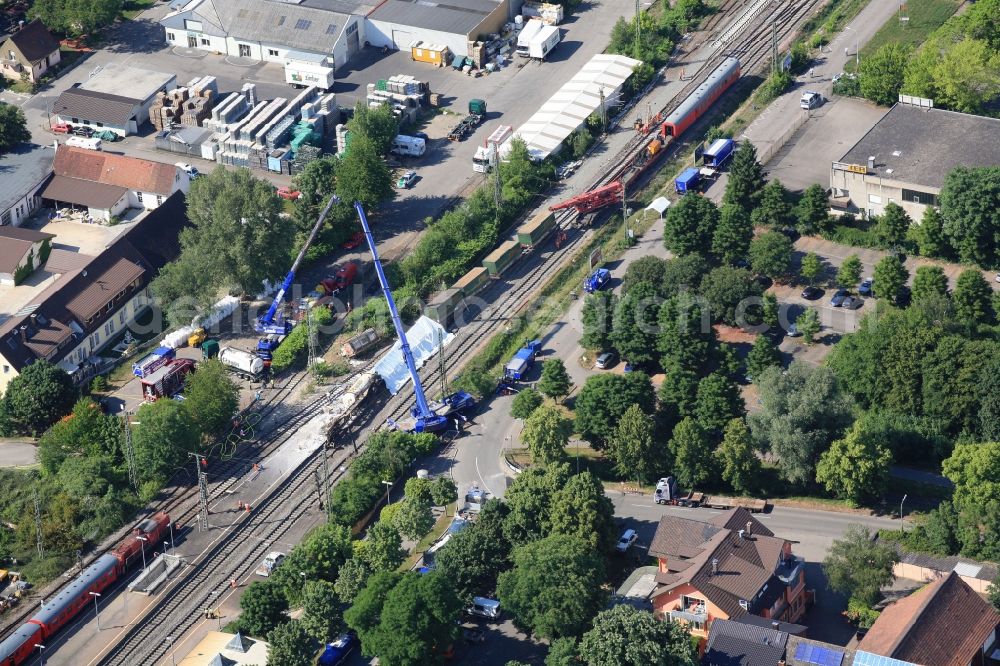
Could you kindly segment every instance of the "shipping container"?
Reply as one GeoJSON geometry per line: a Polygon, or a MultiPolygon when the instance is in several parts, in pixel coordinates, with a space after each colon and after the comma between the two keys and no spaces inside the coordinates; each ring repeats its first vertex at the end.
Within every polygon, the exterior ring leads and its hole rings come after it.
{"type": "Polygon", "coordinates": [[[485,267],[478,266],[469,271],[466,275],[459,279],[453,286],[453,288],[460,290],[466,298],[478,292],[489,280],[489,274],[485,267]]]}
{"type": "Polygon", "coordinates": [[[351,338],[341,346],[341,355],[349,358],[355,356],[368,350],[375,346],[381,337],[375,329],[370,328],[351,338]]]}
{"type": "Polygon", "coordinates": [[[697,191],[697,187],[700,180],[700,176],[699,169],[691,167],[684,170],[675,180],[675,189],[677,193],[682,194],[697,191]]]}
{"type": "Polygon", "coordinates": [[[703,165],[719,168],[732,156],[735,146],[733,139],[717,139],[709,148],[705,150],[702,156],[703,165]]]}
{"type": "Polygon", "coordinates": [[[497,279],[522,253],[522,248],[519,242],[515,240],[508,240],[503,243],[493,252],[484,259],[482,264],[488,272],[491,278],[497,279]]]}
{"type": "Polygon", "coordinates": [[[456,306],[460,303],[464,296],[462,291],[453,287],[445,290],[437,294],[429,301],[425,307],[424,314],[438,322],[443,326],[447,326],[456,306]]]}
{"type": "Polygon", "coordinates": [[[540,212],[518,228],[517,233],[518,240],[523,247],[530,249],[542,241],[552,230],[556,225],[556,220],[554,212],[545,210],[540,212]]]}
{"type": "Polygon", "coordinates": [[[425,43],[421,41],[416,41],[411,46],[411,58],[415,61],[429,63],[439,67],[444,66],[448,61],[451,55],[448,47],[444,45],[425,43]]]}

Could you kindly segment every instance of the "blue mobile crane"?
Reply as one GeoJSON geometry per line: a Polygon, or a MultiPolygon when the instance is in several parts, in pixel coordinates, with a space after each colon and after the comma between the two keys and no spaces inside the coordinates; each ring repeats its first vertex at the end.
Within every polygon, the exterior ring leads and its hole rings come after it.
{"type": "MultiPolygon", "coordinates": [[[[294,281],[297,270],[304,258],[306,253],[333,206],[341,200],[334,194],[326,204],[299,253],[276,294],[267,312],[257,319],[254,326],[256,332],[265,336],[283,336],[289,334],[294,324],[286,319],[279,312],[286,294],[294,281]]],[[[265,337],[258,343],[258,352],[271,352],[277,345],[277,337],[265,337]]]]}
{"type": "Polygon", "coordinates": [[[436,432],[446,429],[450,420],[445,416],[440,415],[431,410],[427,402],[417,371],[412,353],[386,276],[382,267],[375,243],[361,202],[355,202],[354,206],[357,212],[367,241],[382,290],[387,302],[391,318],[401,345],[401,351],[414,386],[416,406],[410,411],[414,419],[413,432],[436,432]]]}

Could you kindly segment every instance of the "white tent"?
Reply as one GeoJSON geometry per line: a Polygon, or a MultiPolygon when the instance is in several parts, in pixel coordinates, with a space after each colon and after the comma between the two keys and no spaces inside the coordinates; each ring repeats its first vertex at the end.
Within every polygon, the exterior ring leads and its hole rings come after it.
{"type": "MultiPolygon", "coordinates": [[[[448,345],[454,337],[435,321],[422,315],[406,333],[406,337],[413,355],[416,367],[419,368],[439,350],[439,344],[448,345]]],[[[375,370],[383,379],[390,392],[394,395],[411,379],[401,350],[401,343],[397,340],[389,351],[375,364],[375,370]]]]}

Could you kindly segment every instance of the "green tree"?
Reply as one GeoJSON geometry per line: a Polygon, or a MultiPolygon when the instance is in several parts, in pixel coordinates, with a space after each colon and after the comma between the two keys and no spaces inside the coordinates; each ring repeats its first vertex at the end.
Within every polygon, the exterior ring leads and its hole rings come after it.
{"type": "Polygon", "coordinates": [[[665,265],[662,286],[660,293],[666,298],[677,294],[682,291],[688,291],[696,289],[703,277],[707,274],[711,267],[705,257],[695,254],[689,254],[668,260],[665,265]]]}
{"type": "Polygon", "coordinates": [[[393,571],[405,560],[406,553],[402,548],[402,542],[399,532],[395,526],[380,522],[374,524],[368,531],[368,538],[356,546],[359,556],[372,572],[393,571]]]}
{"type": "Polygon", "coordinates": [[[992,307],[992,290],[980,271],[976,269],[966,269],[958,277],[952,297],[956,319],[960,322],[971,328],[981,325],[991,325],[995,320],[995,314],[992,307]]]}
{"type": "Polygon", "coordinates": [[[511,407],[511,416],[518,419],[525,420],[539,407],[543,404],[544,398],[536,389],[528,387],[518,392],[512,402],[511,407]]]}
{"type": "Polygon", "coordinates": [[[681,420],[675,427],[668,446],[674,460],[674,470],[678,483],[683,487],[694,488],[711,480],[716,473],[716,466],[712,454],[712,444],[708,436],[696,420],[688,417],[681,420]]]}
{"type": "Polygon", "coordinates": [[[68,374],[63,370],[45,360],[39,360],[24,368],[21,373],[12,379],[2,397],[3,407],[9,430],[15,433],[34,435],[41,433],[63,416],[70,412],[76,398],[76,391],[68,374]]]}
{"type": "Polygon", "coordinates": [[[818,313],[814,308],[805,308],[795,321],[796,328],[807,344],[813,343],[821,328],[818,313]]]}
{"type": "MultiPolygon", "coordinates": [[[[714,232],[718,224],[719,210],[710,199],[694,194],[687,194],[668,209],[664,225],[664,244],[667,249],[678,255],[694,254],[705,255],[710,251],[714,232]]],[[[732,183],[732,171],[730,181],[732,183]]]]}
{"type": "Polygon", "coordinates": [[[715,453],[718,459],[722,479],[733,488],[735,492],[743,494],[750,494],[755,487],[760,474],[761,464],[753,445],[750,431],[742,418],[733,418],[726,426],[722,441],[715,453]]]}
{"type": "Polygon", "coordinates": [[[451,537],[446,545],[434,555],[436,568],[451,582],[460,599],[468,601],[474,596],[488,596],[494,592],[499,574],[508,568],[511,545],[504,533],[504,521],[508,514],[507,504],[492,498],[484,504],[476,521],[451,537]]]}
{"type": "Polygon", "coordinates": [[[809,252],[803,258],[801,264],[800,273],[808,285],[814,286],[822,274],[824,270],[823,262],[815,252],[809,252]]]}
{"type": "Polygon", "coordinates": [[[826,490],[857,505],[873,498],[883,496],[889,476],[889,467],[893,457],[890,450],[868,437],[856,424],[844,438],[834,441],[830,448],[822,454],[817,465],[816,480],[825,486],[826,490]]]}
{"type": "Polygon", "coordinates": [[[920,303],[934,297],[948,297],[948,279],[941,267],[932,265],[923,265],[918,267],[915,273],[912,292],[913,303],[920,303]]]}
{"type": "Polygon", "coordinates": [[[720,433],[730,420],[742,417],[745,413],[744,403],[739,388],[732,380],[718,372],[714,372],[703,378],[698,384],[695,414],[699,425],[708,433],[720,433]]]}
{"type": "Polygon", "coordinates": [[[996,237],[996,211],[1000,209],[1000,166],[981,168],[958,167],[947,173],[940,195],[943,234],[962,262],[989,266],[998,263],[1000,242],[996,237]]]}
{"type": "Polygon", "coordinates": [[[734,326],[742,325],[745,312],[740,306],[753,297],[760,297],[763,289],[747,269],[720,266],[712,270],[702,281],[700,290],[711,306],[712,318],[734,326]]]}
{"type": "Polygon", "coordinates": [[[573,536],[558,534],[515,548],[512,553],[513,569],[500,575],[497,588],[498,598],[520,629],[540,637],[552,639],[564,636],[576,636],[587,628],[592,618],[606,601],[606,593],[602,585],[605,574],[602,558],[585,541],[573,536]]]}
{"type": "Polygon", "coordinates": [[[364,101],[360,101],[355,105],[353,117],[347,122],[347,129],[355,134],[350,141],[352,150],[358,134],[365,136],[372,144],[380,155],[388,154],[394,139],[399,133],[399,122],[393,113],[392,107],[388,104],[383,104],[373,108],[364,101]]]}
{"type": "Polygon", "coordinates": [[[112,24],[119,15],[123,7],[123,0],[89,0],[85,2],[75,2],[71,0],[40,0],[33,3],[29,11],[29,18],[40,18],[49,29],[74,35],[82,35],[112,24]]]}
{"type": "Polygon", "coordinates": [[[610,347],[610,335],[613,328],[613,318],[618,306],[618,296],[611,291],[600,291],[586,296],[581,313],[581,319],[583,330],[580,343],[584,348],[602,351],[610,347]]]}
{"type": "Polygon", "coordinates": [[[916,227],[913,232],[920,254],[929,257],[941,257],[946,254],[948,247],[943,234],[943,222],[940,212],[932,206],[927,206],[924,211],[921,224],[916,227]]]}
{"type": "Polygon", "coordinates": [[[904,209],[894,202],[890,202],[886,207],[883,215],[879,218],[877,228],[879,236],[887,247],[894,247],[902,244],[912,223],[911,219],[904,209]]]}
{"type": "Polygon", "coordinates": [[[31,141],[31,135],[28,129],[25,116],[21,108],[12,104],[2,104],[0,108],[0,155],[7,152],[20,143],[31,141]]]}
{"type": "Polygon", "coordinates": [[[631,405],[625,412],[618,423],[613,438],[609,441],[608,454],[614,462],[616,473],[622,478],[635,479],[641,482],[655,478],[666,462],[664,446],[655,439],[655,421],[637,405],[631,405]]]}
{"type": "Polygon", "coordinates": [[[351,558],[339,569],[334,587],[336,593],[341,602],[345,604],[352,604],[367,582],[371,571],[361,558],[351,558]]]}
{"type": "Polygon", "coordinates": [[[305,621],[292,620],[283,623],[274,628],[268,635],[268,649],[267,666],[312,666],[317,643],[305,625],[305,621]]]}
{"type": "Polygon", "coordinates": [[[563,398],[569,394],[572,384],[571,380],[567,372],[565,365],[561,359],[557,358],[553,358],[545,361],[542,366],[541,378],[538,384],[538,390],[544,395],[558,402],[563,398]]]}
{"type": "Polygon", "coordinates": [[[749,141],[742,141],[734,154],[729,170],[729,177],[723,199],[723,204],[733,204],[740,207],[748,214],[752,211],[758,200],[759,194],[764,187],[763,169],[757,159],[756,147],[749,141]]]}
{"type": "Polygon", "coordinates": [[[942,106],[966,113],[979,113],[992,100],[1000,94],[1000,77],[997,73],[1000,68],[1000,54],[988,44],[981,40],[968,38],[952,43],[945,43],[938,60],[931,72],[934,84],[936,101],[940,100],[942,106]]]}
{"type": "Polygon", "coordinates": [[[986,592],[987,596],[987,599],[996,612],[1000,613],[1000,585],[995,579],[987,588],[986,592]]]}
{"type": "Polygon", "coordinates": [[[418,541],[432,529],[436,520],[429,502],[425,502],[418,498],[406,497],[399,504],[399,508],[393,518],[393,524],[401,534],[414,541],[418,541]]]}
{"type": "Polygon", "coordinates": [[[543,405],[535,410],[525,421],[521,434],[522,442],[527,446],[531,453],[533,461],[540,464],[562,461],[566,457],[565,448],[573,429],[573,423],[571,419],[567,418],[561,408],[553,406],[543,405]]]}
{"type": "Polygon", "coordinates": [[[614,507],[610,499],[606,497],[602,482],[588,470],[570,477],[565,486],[554,493],[549,517],[551,534],[560,534],[578,537],[587,543],[590,548],[602,552],[610,552],[615,541],[614,522],[614,507]]]}
{"type": "Polygon", "coordinates": [[[659,311],[660,299],[652,285],[640,284],[634,287],[619,302],[614,315],[609,341],[622,355],[625,359],[635,364],[647,364],[653,361],[657,329],[656,324],[659,311]]]}
{"type": "Polygon", "coordinates": [[[898,304],[904,286],[908,278],[908,272],[897,256],[889,255],[882,258],[875,267],[873,277],[872,290],[877,297],[889,299],[894,304],[898,304]]]}
{"type": "Polygon", "coordinates": [[[753,236],[753,227],[748,212],[737,204],[726,204],[720,210],[719,221],[712,238],[712,253],[723,262],[729,264],[734,264],[738,261],[746,258],[751,247],[751,240],[753,236]]]}
{"type": "Polygon", "coordinates": [[[829,203],[825,189],[821,185],[813,184],[806,188],[799,202],[796,213],[798,222],[797,227],[803,233],[810,234],[824,229],[828,226],[829,218],[829,203]]]}
{"type": "Polygon", "coordinates": [[[366,584],[355,597],[351,605],[344,613],[344,622],[362,637],[373,631],[378,627],[381,617],[383,608],[389,595],[402,578],[403,574],[393,571],[383,571],[370,576],[366,584]]]}
{"type": "MultiPolygon", "coordinates": [[[[577,651],[577,641],[571,637],[563,637],[551,641],[549,649],[544,662],[545,666],[577,666],[579,662],[577,651]]],[[[509,661],[507,666],[511,666],[509,661]]]]}
{"type": "Polygon", "coordinates": [[[772,338],[764,334],[759,334],[755,340],[751,349],[747,357],[747,376],[753,380],[756,381],[767,368],[781,365],[781,355],[779,350],[772,338]]]}
{"type": "Polygon", "coordinates": [[[905,69],[909,53],[905,47],[895,42],[890,42],[883,45],[872,54],[861,62],[858,72],[858,79],[862,96],[882,106],[890,106],[896,102],[903,83],[905,69]]]}
{"type": "Polygon", "coordinates": [[[240,599],[241,614],[239,620],[241,630],[253,636],[264,637],[280,624],[287,620],[288,603],[280,587],[268,581],[258,581],[250,584],[246,589],[240,599]]]}
{"type": "Polygon", "coordinates": [[[123,432],[121,419],[114,416],[105,416],[99,405],[90,398],[82,398],[75,403],[71,414],[52,425],[40,438],[38,444],[38,457],[45,475],[54,475],[68,457],[89,457],[110,459],[116,466],[124,462],[121,450],[121,439],[123,432]]]}
{"type": "Polygon", "coordinates": [[[509,510],[503,521],[503,531],[506,538],[512,545],[520,545],[540,539],[548,535],[550,528],[550,515],[552,502],[555,494],[568,481],[570,474],[568,462],[540,467],[536,466],[528,468],[519,474],[507,490],[505,497],[505,504],[509,510]]]}
{"type": "Polygon", "coordinates": [[[625,375],[603,374],[589,377],[575,400],[575,427],[580,436],[598,450],[603,450],[615,433],[616,424],[632,404],[637,404],[645,413],[652,413],[655,405],[655,399],[651,382],[648,376],[640,372],[632,372],[625,375]]]}
{"type": "Polygon", "coordinates": [[[753,269],[756,273],[767,276],[773,279],[777,279],[787,276],[790,272],[793,247],[791,240],[783,234],[771,231],[761,235],[752,241],[750,245],[750,262],[753,269]]]}
{"type": "Polygon", "coordinates": [[[852,254],[846,258],[838,269],[836,279],[838,284],[842,287],[849,290],[853,290],[860,283],[863,267],[860,258],[857,254],[852,254]]]}
{"type": "Polygon", "coordinates": [[[444,476],[440,476],[431,483],[431,497],[435,506],[446,506],[458,500],[458,491],[456,483],[450,477],[444,476]]]}
{"type": "Polygon", "coordinates": [[[302,625],[310,636],[321,644],[334,640],[343,627],[340,603],[333,584],[323,580],[307,580],[303,597],[303,614],[301,620],[302,625]]]}
{"type": "MultiPolygon", "coordinates": [[[[302,195],[294,201],[292,215],[296,228],[300,235],[310,233],[329,198],[333,195],[336,182],[336,171],[339,160],[336,156],[330,155],[318,158],[308,163],[303,171],[293,177],[293,185],[302,195]]],[[[348,223],[340,225],[336,237],[340,239],[346,239],[348,230],[352,228],[353,220],[344,216],[348,223]]],[[[332,227],[332,221],[329,216],[323,226],[332,227]]],[[[332,212],[335,219],[339,211],[335,208],[332,212]]]]}
{"type": "Polygon", "coordinates": [[[762,295],[761,316],[761,324],[767,327],[766,330],[776,330],[781,326],[780,313],[780,307],[776,295],[770,292],[766,292],[762,295]]]}
{"type": "Polygon", "coordinates": [[[187,413],[197,429],[206,439],[210,439],[224,429],[230,426],[233,417],[239,407],[239,388],[232,379],[226,367],[215,358],[200,363],[197,372],[187,376],[183,392],[187,413]]]}
{"type": "Polygon", "coordinates": [[[679,293],[665,301],[659,311],[659,336],[657,342],[657,349],[662,355],[665,364],[671,360],[684,369],[699,372],[706,365],[716,347],[715,331],[712,327],[712,316],[706,300],[685,291],[679,293]]]}
{"type": "Polygon", "coordinates": [[[668,261],[651,255],[645,255],[628,264],[625,274],[622,280],[622,293],[627,293],[630,288],[639,283],[646,283],[658,290],[663,287],[668,261]]]}
{"type": "Polygon", "coordinates": [[[379,144],[363,134],[357,134],[351,137],[349,150],[342,159],[337,172],[336,194],[345,202],[361,202],[367,210],[375,210],[382,202],[392,199],[395,195],[391,173],[382,158],[379,144]]]}
{"type": "Polygon", "coordinates": [[[812,368],[802,362],[793,362],[784,373],[780,367],[773,367],[764,371],[758,379],[760,410],[749,415],[748,420],[754,440],[755,448],[773,453],[778,459],[780,475],[787,481],[797,484],[810,483],[815,477],[815,466],[820,456],[852,421],[852,403],[840,393],[834,374],[826,367],[812,368]]]}
{"type": "Polygon", "coordinates": [[[139,476],[143,480],[164,480],[189,457],[190,452],[198,450],[200,435],[190,419],[183,403],[172,400],[161,400],[141,405],[134,418],[140,424],[134,428],[133,439],[139,476]]]}
{"type": "Polygon", "coordinates": [[[828,580],[830,588],[847,596],[858,600],[869,606],[874,604],[881,588],[892,583],[894,579],[893,567],[900,559],[891,545],[872,541],[869,529],[856,523],[848,526],[843,538],[834,541],[823,563],[823,568],[828,580]]]}
{"type": "Polygon", "coordinates": [[[776,229],[786,226],[792,217],[792,207],[789,201],[789,193],[779,180],[775,179],[768,182],[760,191],[760,199],[758,204],[752,209],[751,216],[752,223],[756,226],[763,226],[776,229]]]}
{"type": "Polygon", "coordinates": [[[600,612],[594,620],[592,629],[583,635],[579,648],[581,660],[588,666],[695,666],[699,663],[698,655],[687,631],[679,623],[658,620],[652,613],[622,604],[600,612]]]}
{"type": "Polygon", "coordinates": [[[951,456],[943,462],[942,471],[955,485],[954,500],[957,506],[970,505],[983,505],[1000,500],[1000,442],[990,442],[978,444],[957,444],[951,456]]]}

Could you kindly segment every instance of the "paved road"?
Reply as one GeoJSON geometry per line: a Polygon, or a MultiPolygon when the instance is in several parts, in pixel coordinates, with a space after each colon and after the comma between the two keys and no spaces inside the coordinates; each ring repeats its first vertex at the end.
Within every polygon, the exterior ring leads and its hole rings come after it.
{"type": "Polygon", "coordinates": [[[31,465],[37,463],[37,448],[33,443],[20,441],[6,440],[0,442],[0,467],[17,467],[31,465]]]}

